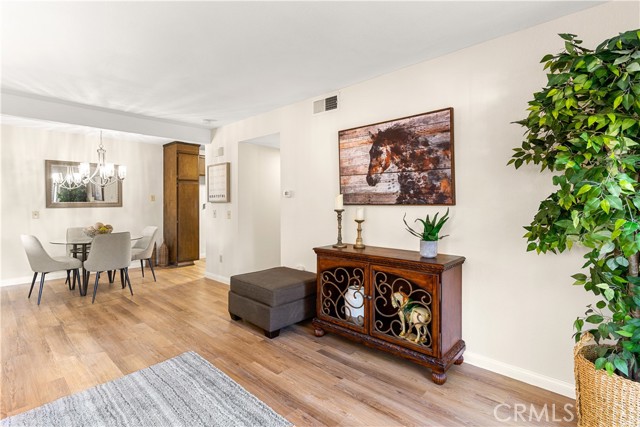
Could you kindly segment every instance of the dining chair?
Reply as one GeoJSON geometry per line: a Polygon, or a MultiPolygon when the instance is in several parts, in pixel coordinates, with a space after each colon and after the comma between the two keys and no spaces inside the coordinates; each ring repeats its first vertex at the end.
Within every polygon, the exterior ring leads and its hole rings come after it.
{"type": "Polygon", "coordinates": [[[96,274],[93,293],[92,303],[94,304],[98,287],[101,272],[120,270],[120,277],[123,290],[126,282],[130,290],[132,296],[133,293],[128,273],[128,268],[131,262],[131,240],[129,231],[120,233],[100,234],[95,236],[92,242],[92,248],[84,264],[84,268],[86,273],[84,282],[85,294],[87,289],[91,272],[96,274]]]}
{"type": "Polygon", "coordinates": [[[158,230],[158,226],[148,226],[143,229],[142,233],[143,237],[135,242],[131,252],[131,261],[140,260],[140,263],[142,271],[142,275],[144,278],[144,261],[146,260],[151,271],[155,282],[156,278],[151,258],[152,256],[154,244],[156,241],[158,230]]]}
{"type": "MultiPolygon", "coordinates": [[[[84,227],[68,227],[66,233],[66,238],[68,243],[77,239],[83,239],[88,237],[84,232],[84,227]]],[[[68,255],[80,259],[81,261],[85,261],[85,257],[83,249],[77,245],[68,245],[68,255]]],[[[89,249],[91,245],[87,245],[87,249],[89,249]]]]}
{"type": "Polygon", "coordinates": [[[57,271],[67,271],[67,277],[69,277],[69,272],[73,270],[73,286],[69,283],[69,289],[75,289],[76,279],[81,287],[79,271],[83,263],[79,260],[68,256],[56,257],[52,257],[46,252],[38,238],[32,235],[21,235],[21,239],[31,268],[34,273],[29,293],[28,298],[31,296],[38,273],[41,273],[38,301],[38,305],[40,305],[46,274],[57,271]]]}
{"type": "MultiPolygon", "coordinates": [[[[78,258],[82,263],[86,259],[85,252],[82,247],[82,245],[73,244],[67,246],[67,253],[69,257],[78,258]]],[[[68,243],[77,239],[82,239],[87,237],[83,230],[83,227],[68,227],[66,233],[66,239],[68,243]]],[[[68,275],[65,283],[70,283],[70,279],[68,275]]],[[[87,245],[87,251],[90,247],[90,245],[87,245]]]]}

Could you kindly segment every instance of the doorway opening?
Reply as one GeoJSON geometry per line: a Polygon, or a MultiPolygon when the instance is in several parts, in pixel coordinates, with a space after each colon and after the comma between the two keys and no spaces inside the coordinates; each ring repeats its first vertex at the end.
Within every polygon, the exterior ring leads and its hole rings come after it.
{"type": "Polygon", "coordinates": [[[280,134],[273,134],[240,142],[238,148],[238,218],[239,272],[255,271],[280,266],[281,262],[281,180],[280,157],[280,134]]]}

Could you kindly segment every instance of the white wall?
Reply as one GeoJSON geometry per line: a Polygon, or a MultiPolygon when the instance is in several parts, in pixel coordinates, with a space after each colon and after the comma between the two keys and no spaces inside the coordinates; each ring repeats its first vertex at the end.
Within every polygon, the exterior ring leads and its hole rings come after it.
{"type": "Polygon", "coordinates": [[[64,238],[67,227],[91,225],[98,221],[113,225],[115,230],[139,232],[148,224],[160,227],[158,244],[162,243],[163,188],[162,173],[162,146],[150,144],[103,139],[108,161],[127,166],[127,177],[123,184],[123,206],[118,208],[45,208],[45,193],[44,159],[97,162],[98,138],[77,134],[3,125],[0,147],[1,197],[1,217],[0,227],[2,256],[0,260],[0,285],[30,282],[32,274],[25,254],[20,242],[20,234],[33,234],[41,240],[46,250],[55,256],[65,254],[65,247],[61,245],[50,245],[49,241],[56,238],[64,238]],[[41,219],[32,219],[32,211],[39,211],[41,219]],[[150,195],[155,195],[155,202],[150,201],[150,195]]]}
{"type": "Polygon", "coordinates": [[[240,143],[238,157],[238,178],[239,190],[237,194],[239,226],[238,233],[239,241],[243,243],[241,247],[242,255],[233,259],[236,264],[236,270],[240,273],[260,270],[281,265],[281,239],[280,153],[279,149],[248,143],[240,143]]]}
{"type": "MultiPolygon", "coordinates": [[[[336,225],[332,202],[339,190],[337,134],[339,130],[449,107],[455,110],[455,164],[457,204],[451,208],[451,218],[444,231],[452,236],[441,241],[440,252],[466,256],[463,270],[463,337],[467,344],[466,361],[569,395],[572,391],[572,322],[592,299],[580,288],[571,286],[571,276],[582,264],[580,251],[555,256],[526,253],[522,226],[529,223],[540,201],[552,191],[551,176],[532,167],[517,171],[505,166],[512,151],[522,141],[523,129],[511,122],[526,117],[527,102],[547,81],[539,61],[543,54],[561,51],[564,43],[556,34],[567,32],[578,34],[588,47],[595,47],[599,42],[622,31],[638,28],[640,12],[638,2],[612,2],[339,90],[339,110],[312,116],[312,99],[220,128],[207,148],[208,160],[216,147],[225,147],[225,157],[215,160],[232,162],[232,195],[238,192],[238,142],[261,135],[279,132],[281,140],[282,188],[296,191],[294,198],[282,200],[282,264],[294,267],[300,264],[315,272],[313,247],[335,243],[336,225]]],[[[445,209],[434,207],[369,206],[365,207],[364,242],[369,245],[418,250],[418,241],[403,230],[402,217],[405,212],[413,218],[445,209]]],[[[239,272],[244,242],[238,238],[242,225],[235,214],[231,220],[213,218],[207,244],[207,275],[223,279],[239,272]],[[222,251],[226,257],[223,263],[213,262],[222,251]]],[[[343,231],[346,243],[355,241],[354,207],[347,207],[343,231]]],[[[237,196],[227,208],[237,211],[237,196]]]]}

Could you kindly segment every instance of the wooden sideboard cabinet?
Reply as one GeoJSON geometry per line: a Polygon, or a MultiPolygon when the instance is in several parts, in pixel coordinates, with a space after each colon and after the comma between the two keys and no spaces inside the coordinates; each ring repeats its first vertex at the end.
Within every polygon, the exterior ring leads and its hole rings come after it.
{"type": "Polygon", "coordinates": [[[434,259],[421,258],[418,252],[375,247],[356,249],[349,245],[342,249],[329,246],[314,248],[317,258],[317,317],[312,320],[316,336],[322,336],[326,332],[333,332],[371,347],[389,352],[430,368],[432,380],[437,384],[445,384],[447,370],[454,364],[463,364],[464,342],[461,337],[461,282],[464,257],[440,254],[434,259]]]}

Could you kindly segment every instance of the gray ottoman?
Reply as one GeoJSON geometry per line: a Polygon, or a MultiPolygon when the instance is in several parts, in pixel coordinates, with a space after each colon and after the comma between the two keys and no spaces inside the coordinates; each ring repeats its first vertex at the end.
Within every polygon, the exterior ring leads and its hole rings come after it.
{"type": "Polygon", "coordinates": [[[243,319],[263,329],[266,337],[273,338],[278,336],[281,328],[285,327],[309,318],[315,316],[316,290],[316,274],[285,267],[277,267],[261,271],[232,276],[230,280],[230,289],[228,297],[228,308],[230,315],[233,320],[243,319]]]}

